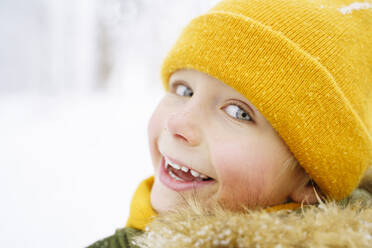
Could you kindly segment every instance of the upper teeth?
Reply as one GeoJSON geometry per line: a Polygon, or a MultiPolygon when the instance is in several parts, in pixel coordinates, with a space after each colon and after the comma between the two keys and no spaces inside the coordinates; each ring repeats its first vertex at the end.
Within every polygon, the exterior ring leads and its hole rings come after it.
{"type": "Polygon", "coordinates": [[[195,177],[198,177],[199,175],[199,173],[195,171],[191,170],[191,174],[195,177]]]}
{"type": "Polygon", "coordinates": [[[189,172],[190,170],[191,175],[195,177],[199,177],[203,179],[205,179],[209,177],[205,175],[188,168],[184,166],[181,166],[168,160],[164,157],[165,159],[165,165],[167,169],[168,165],[177,170],[181,170],[185,172],[189,172]]]}

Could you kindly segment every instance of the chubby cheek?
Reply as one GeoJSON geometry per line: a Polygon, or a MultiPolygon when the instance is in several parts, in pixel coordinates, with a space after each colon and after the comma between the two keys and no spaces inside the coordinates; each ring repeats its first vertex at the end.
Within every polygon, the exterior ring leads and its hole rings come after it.
{"type": "Polygon", "coordinates": [[[257,151],[253,151],[252,147],[247,147],[247,145],[235,142],[227,142],[221,143],[213,148],[213,152],[212,159],[218,176],[219,184],[218,200],[222,203],[234,208],[241,204],[252,207],[260,204],[265,183],[265,177],[264,164],[266,163],[262,154],[257,151]]]}
{"type": "Polygon", "coordinates": [[[164,117],[163,117],[160,105],[158,105],[158,106],[153,113],[148,123],[147,129],[149,146],[152,161],[155,171],[159,165],[160,159],[160,154],[157,147],[157,141],[163,128],[164,128],[163,121],[164,121],[164,117]]]}

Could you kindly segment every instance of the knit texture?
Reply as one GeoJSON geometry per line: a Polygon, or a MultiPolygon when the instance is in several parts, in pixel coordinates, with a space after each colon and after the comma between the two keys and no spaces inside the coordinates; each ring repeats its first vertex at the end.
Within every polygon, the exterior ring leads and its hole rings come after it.
{"type": "Polygon", "coordinates": [[[185,28],[174,46],[164,60],[161,73],[164,87],[168,91],[168,79],[175,70],[188,68],[204,72],[222,81],[242,94],[252,102],[278,132],[298,161],[326,195],[335,199],[342,199],[351,193],[357,186],[364,172],[372,161],[372,2],[356,5],[353,1],[341,0],[324,1],[318,0],[226,0],[221,2],[205,14],[194,19],[185,28]]]}

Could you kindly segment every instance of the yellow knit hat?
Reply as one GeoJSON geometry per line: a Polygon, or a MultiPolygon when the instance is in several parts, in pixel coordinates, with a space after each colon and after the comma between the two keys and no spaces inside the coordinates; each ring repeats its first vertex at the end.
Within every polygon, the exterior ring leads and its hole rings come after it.
{"type": "Polygon", "coordinates": [[[189,68],[204,72],[224,82],[242,94],[253,103],[281,136],[299,162],[325,194],[335,199],[342,199],[351,193],[357,186],[366,168],[372,164],[372,2],[353,3],[349,0],[226,0],[219,3],[207,13],[196,18],[186,27],[162,64],[162,81],[167,91],[170,74],[179,69],[189,68]]]}

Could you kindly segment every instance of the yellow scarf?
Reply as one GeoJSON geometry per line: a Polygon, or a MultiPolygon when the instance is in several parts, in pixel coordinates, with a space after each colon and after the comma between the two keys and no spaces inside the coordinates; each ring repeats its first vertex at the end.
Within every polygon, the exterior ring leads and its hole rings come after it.
{"type": "MultiPolygon", "coordinates": [[[[151,190],[154,182],[154,178],[155,177],[151,176],[140,183],[132,199],[130,207],[130,212],[128,220],[125,227],[130,227],[142,230],[144,230],[146,225],[151,222],[151,221],[157,214],[152,207],[150,197],[151,190]]],[[[295,203],[285,203],[287,204],[282,204],[275,206],[266,208],[268,212],[275,211],[287,209],[295,209],[301,206],[301,204],[295,203]]]]}
{"type": "Polygon", "coordinates": [[[153,208],[151,204],[150,195],[154,180],[153,175],[140,183],[132,199],[130,207],[130,212],[128,220],[125,227],[130,227],[138,229],[143,230],[147,224],[151,222],[152,218],[156,216],[157,214],[153,208]]]}

